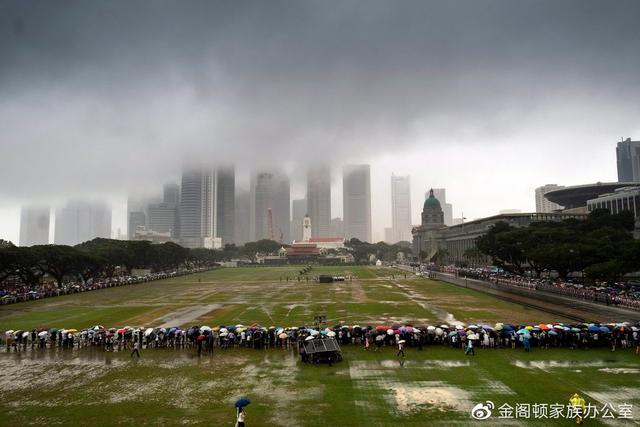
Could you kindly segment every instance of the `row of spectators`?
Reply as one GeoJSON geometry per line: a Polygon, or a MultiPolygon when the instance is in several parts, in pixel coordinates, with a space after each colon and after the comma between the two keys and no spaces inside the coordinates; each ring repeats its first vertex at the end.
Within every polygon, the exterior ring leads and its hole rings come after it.
{"type": "Polygon", "coordinates": [[[192,269],[183,269],[171,271],[152,273],[140,276],[124,275],[115,276],[111,278],[91,279],[84,282],[66,282],[59,288],[55,282],[47,282],[35,287],[28,287],[19,282],[12,283],[8,282],[0,284],[0,305],[3,305],[58,296],[107,288],[141,283],[181,276],[207,270],[207,268],[196,268],[192,269]]]}
{"type": "Polygon", "coordinates": [[[563,281],[558,278],[537,278],[513,274],[493,268],[463,268],[451,266],[439,268],[440,271],[451,273],[458,276],[487,281],[498,284],[536,290],[545,291],[606,304],[620,306],[635,309],[640,309],[640,286],[629,283],[615,283],[611,285],[604,283],[595,283],[592,287],[570,281],[563,281]]]}

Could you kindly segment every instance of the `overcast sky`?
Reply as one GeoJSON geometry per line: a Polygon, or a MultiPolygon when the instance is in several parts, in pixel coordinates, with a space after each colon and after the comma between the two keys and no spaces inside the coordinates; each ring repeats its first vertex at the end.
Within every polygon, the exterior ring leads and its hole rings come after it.
{"type": "MultiPolygon", "coordinates": [[[[640,138],[640,1],[374,1],[108,1],[0,1],[0,237],[18,241],[19,205],[31,202],[59,202],[72,195],[85,195],[110,199],[114,204],[114,229],[125,227],[124,202],[128,190],[160,190],[164,181],[177,180],[182,163],[191,159],[235,162],[240,171],[276,165],[302,180],[306,165],[329,162],[338,173],[345,162],[372,164],[372,198],[374,238],[383,239],[383,228],[390,226],[390,174],[411,175],[414,222],[418,222],[424,192],[430,187],[445,187],[456,216],[483,217],[508,208],[534,210],[533,188],[546,183],[571,184],[616,180],[615,145],[622,137],[640,138]]],[[[340,176],[336,173],[333,215],[342,216],[340,176]]],[[[304,197],[304,180],[294,184],[293,197],[304,197]]]]}

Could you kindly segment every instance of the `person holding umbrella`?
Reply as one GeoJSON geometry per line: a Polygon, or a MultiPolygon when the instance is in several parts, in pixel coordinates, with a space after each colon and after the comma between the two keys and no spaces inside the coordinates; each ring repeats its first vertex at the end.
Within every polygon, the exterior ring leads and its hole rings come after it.
{"type": "Polygon", "coordinates": [[[475,356],[475,353],[473,345],[473,340],[468,338],[467,338],[466,342],[466,346],[465,355],[469,355],[470,354],[474,356],[475,356]]]}
{"type": "Polygon", "coordinates": [[[246,398],[242,398],[238,400],[237,400],[235,404],[235,405],[237,409],[237,420],[235,426],[236,427],[245,427],[245,412],[244,408],[252,402],[248,399],[246,398]]]}

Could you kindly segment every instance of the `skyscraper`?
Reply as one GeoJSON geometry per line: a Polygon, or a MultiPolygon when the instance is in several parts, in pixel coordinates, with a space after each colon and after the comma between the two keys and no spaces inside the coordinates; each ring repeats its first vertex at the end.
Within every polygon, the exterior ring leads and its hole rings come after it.
{"type": "Polygon", "coordinates": [[[154,203],[149,205],[147,210],[148,212],[148,229],[156,232],[165,233],[170,233],[171,237],[178,238],[178,207],[174,204],[162,202],[163,203],[154,203]]]}
{"type": "Polygon", "coordinates": [[[68,202],[64,208],[58,210],[56,214],[55,229],[54,240],[56,244],[75,245],[98,237],[105,238],[111,238],[111,208],[108,204],[101,202],[93,202],[81,200],[73,200],[68,202]]]}
{"type": "Polygon", "coordinates": [[[385,231],[385,241],[392,243],[396,243],[400,241],[412,241],[411,231],[412,227],[411,222],[411,215],[410,180],[410,176],[398,176],[392,175],[391,182],[392,225],[390,235],[387,236],[385,231]]]}
{"type": "Polygon", "coordinates": [[[541,213],[549,213],[562,208],[563,207],[559,205],[550,201],[544,197],[544,194],[551,191],[563,188],[563,187],[556,184],[549,184],[542,186],[535,189],[535,194],[536,212],[541,213]]]}
{"type": "Polygon", "coordinates": [[[252,240],[271,239],[285,243],[290,242],[290,219],[291,215],[290,198],[290,183],[288,177],[278,172],[257,172],[252,175],[251,182],[251,232],[252,240]]]}
{"type": "Polygon", "coordinates": [[[178,184],[174,183],[166,183],[163,188],[163,203],[171,204],[177,206],[179,205],[180,197],[180,188],[178,184]]]}
{"type": "Polygon", "coordinates": [[[323,167],[319,168],[313,168],[308,171],[307,180],[307,212],[311,220],[312,236],[316,237],[323,236],[329,236],[330,232],[331,218],[331,176],[329,167],[323,167]]]}
{"type": "Polygon", "coordinates": [[[290,235],[292,240],[301,241],[303,237],[303,222],[304,218],[307,213],[307,199],[297,199],[292,201],[292,209],[291,228],[290,235]]]}
{"type": "Polygon", "coordinates": [[[28,246],[48,244],[49,240],[50,214],[50,206],[22,206],[21,211],[19,245],[22,246],[28,246]]]}
{"type": "Polygon", "coordinates": [[[183,170],[182,179],[179,216],[180,239],[183,245],[190,248],[201,247],[216,248],[228,243],[232,243],[234,239],[235,191],[235,175],[233,167],[213,168],[198,167],[183,170]]]}
{"type": "Polygon", "coordinates": [[[628,138],[620,142],[618,142],[616,150],[618,177],[618,182],[640,182],[640,141],[632,141],[628,138]]]}
{"type": "Polygon", "coordinates": [[[342,219],[343,218],[338,217],[331,219],[331,237],[344,237],[344,223],[342,219]]]}
{"type": "Polygon", "coordinates": [[[371,242],[371,203],[370,180],[370,165],[348,165],[343,168],[343,198],[344,220],[344,234],[346,239],[356,238],[362,241],[371,242]]]}
{"type": "Polygon", "coordinates": [[[230,244],[235,242],[235,176],[235,168],[232,166],[225,166],[217,169],[217,218],[217,231],[216,236],[222,238],[222,244],[230,244]]]}
{"type": "Polygon", "coordinates": [[[235,206],[235,219],[234,223],[235,233],[235,238],[234,240],[237,245],[241,245],[251,240],[250,228],[251,229],[250,223],[251,211],[251,197],[249,191],[244,190],[236,193],[235,206]]]}
{"type": "MultiPolygon", "coordinates": [[[[441,204],[442,209],[444,214],[444,221],[445,225],[449,226],[453,225],[453,209],[452,204],[446,202],[446,188],[433,188],[434,195],[441,204]]],[[[427,200],[429,196],[428,191],[425,195],[425,200],[427,200]]]]}

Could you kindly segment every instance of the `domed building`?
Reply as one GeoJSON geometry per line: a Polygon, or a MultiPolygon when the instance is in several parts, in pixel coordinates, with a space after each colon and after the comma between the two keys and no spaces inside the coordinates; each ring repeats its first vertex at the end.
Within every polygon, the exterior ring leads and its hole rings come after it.
{"type": "Polygon", "coordinates": [[[441,232],[447,228],[444,223],[444,213],[439,201],[435,196],[432,188],[429,192],[429,197],[425,200],[421,217],[422,218],[421,225],[412,229],[413,241],[413,253],[417,255],[421,253],[420,258],[427,260],[431,260],[439,250],[442,239],[441,232]]]}
{"type": "Polygon", "coordinates": [[[433,189],[431,189],[429,193],[429,197],[425,201],[423,206],[422,217],[422,228],[427,228],[431,229],[436,228],[441,228],[444,224],[444,213],[440,203],[434,195],[433,189]]]}

